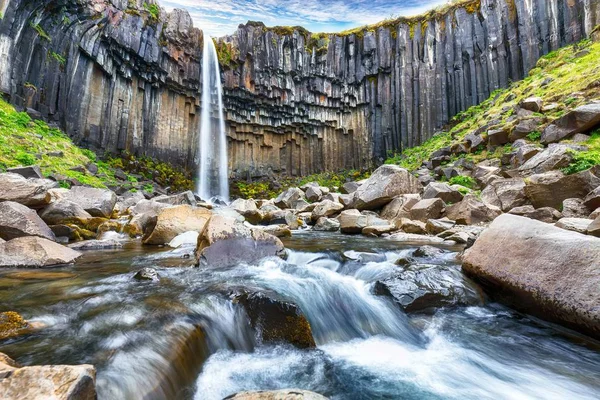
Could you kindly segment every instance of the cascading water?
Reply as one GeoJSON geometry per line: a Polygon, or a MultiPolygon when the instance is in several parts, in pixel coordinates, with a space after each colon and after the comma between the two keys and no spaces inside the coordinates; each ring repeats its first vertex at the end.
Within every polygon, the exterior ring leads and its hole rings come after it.
{"type": "Polygon", "coordinates": [[[204,40],[202,74],[202,102],[201,123],[199,145],[199,173],[197,183],[197,194],[203,199],[207,201],[215,197],[225,201],[229,200],[227,148],[223,109],[222,90],[217,53],[212,38],[206,34],[204,40]],[[213,108],[217,106],[216,119],[213,113],[213,108]]]}

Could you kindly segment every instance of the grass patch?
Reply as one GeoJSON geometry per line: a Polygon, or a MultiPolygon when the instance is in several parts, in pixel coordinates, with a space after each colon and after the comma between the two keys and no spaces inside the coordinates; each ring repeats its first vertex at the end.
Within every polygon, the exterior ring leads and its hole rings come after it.
{"type": "Polygon", "coordinates": [[[38,34],[41,38],[47,40],[45,41],[51,42],[51,38],[44,30],[39,24],[35,24],[32,22],[31,21],[30,25],[38,34]]]}
{"type": "Polygon", "coordinates": [[[455,176],[451,178],[450,177],[449,184],[452,185],[459,185],[469,189],[475,189],[477,185],[477,184],[474,178],[467,176],[455,176]]]}
{"type": "Polygon", "coordinates": [[[146,2],[144,2],[143,6],[146,11],[150,14],[150,17],[153,22],[158,22],[158,21],[160,17],[160,7],[156,4],[150,4],[146,2]]]}
{"type": "Polygon", "coordinates": [[[595,166],[600,165],[600,130],[593,132],[589,140],[583,143],[589,149],[586,151],[573,151],[573,160],[570,165],[562,169],[562,172],[568,175],[584,171],[595,166]]]}

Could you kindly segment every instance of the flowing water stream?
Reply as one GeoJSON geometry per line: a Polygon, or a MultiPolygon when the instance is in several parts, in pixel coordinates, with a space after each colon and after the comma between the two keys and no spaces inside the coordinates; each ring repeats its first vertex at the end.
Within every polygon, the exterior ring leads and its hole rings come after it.
{"type": "MultiPolygon", "coordinates": [[[[88,252],[76,266],[40,271],[0,270],[0,311],[13,310],[47,326],[31,335],[0,343],[0,350],[24,364],[94,364],[98,370],[99,399],[219,399],[242,390],[289,388],[293,387],[316,391],[335,399],[591,399],[600,398],[600,347],[597,342],[494,304],[440,309],[429,314],[406,314],[389,299],[371,294],[374,281],[390,276],[398,268],[393,261],[416,248],[417,244],[308,232],[297,234],[285,243],[290,253],[287,260],[266,259],[256,265],[242,265],[226,269],[195,269],[189,256],[193,249],[147,249],[134,242],[119,250],[88,252]],[[238,288],[273,293],[298,305],[311,323],[317,349],[300,350],[287,345],[265,345],[256,339],[244,310],[227,295],[238,288]],[[155,267],[161,277],[160,282],[140,282],[131,278],[142,267],[155,267]]],[[[430,264],[458,270],[455,252],[449,252],[427,260],[430,264]]]]}

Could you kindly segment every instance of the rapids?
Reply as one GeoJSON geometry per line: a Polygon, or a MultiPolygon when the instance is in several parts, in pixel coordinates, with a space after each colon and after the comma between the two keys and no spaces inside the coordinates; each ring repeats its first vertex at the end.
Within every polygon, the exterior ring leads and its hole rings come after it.
{"type": "MultiPolygon", "coordinates": [[[[389,277],[398,267],[393,262],[419,246],[415,244],[304,231],[287,240],[288,260],[266,259],[257,264],[219,270],[192,268],[193,248],[149,249],[132,242],[123,249],[89,252],[74,266],[42,271],[0,270],[0,311],[13,310],[46,327],[31,335],[0,343],[0,350],[23,364],[94,364],[98,370],[99,399],[174,399],[217,400],[241,390],[295,388],[313,390],[335,399],[591,399],[600,398],[600,345],[592,340],[493,303],[480,306],[441,308],[432,313],[405,314],[390,298],[371,294],[375,281],[389,277]],[[265,345],[256,339],[243,309],[228,294],[240,288],[269,292],[298,305],[310,321],[317,349],[300,350],[287,345],[265,345]],[[139,282],[131,278],[142,267],[157,268],[161,282],[139,282]]],[[[455,247],[449,252],[425,261],[430,264],[459,269],[455,247]]]]}

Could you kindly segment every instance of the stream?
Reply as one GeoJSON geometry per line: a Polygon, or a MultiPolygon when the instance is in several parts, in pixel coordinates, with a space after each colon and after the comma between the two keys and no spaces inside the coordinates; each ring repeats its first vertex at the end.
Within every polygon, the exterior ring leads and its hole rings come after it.
{"type": "MultiPolygon", "coordinates": [[[[399,267],[394,262],[422,244],[326,233],[300,232],[283,242],[289,251],[288,260],[266,259],[255,265],[242,265],[226,269],[193,268],[193,248],[148,248],[131,241],[123,249],[87,252],[74,266],[41,270],[0,270],[0,311],[17,311],[29,320],[45,326],[33,334],[0,343],[0,350],[24,365],[45,364],[95,364],[99,399],[176,399],[219,400],[238,391],[295,388],[311,390],[335,399],[600,399],[600,343],[493,303],[437,309],[429,313],[407,314],[388,297],[372,295],[374,282],[392,276],[399,267]],[[310,322],[317,348],[301,350],[287,345],[262,344],[255,336],[244,310],[228,294],[239,289],[272,293],[298,305],[310,322]],[[160,282],[140,282],[131,277],[143,267],[157,268],[160,282]]],[[[423,262],[458,271],[457,247],[423,262]]]]}

